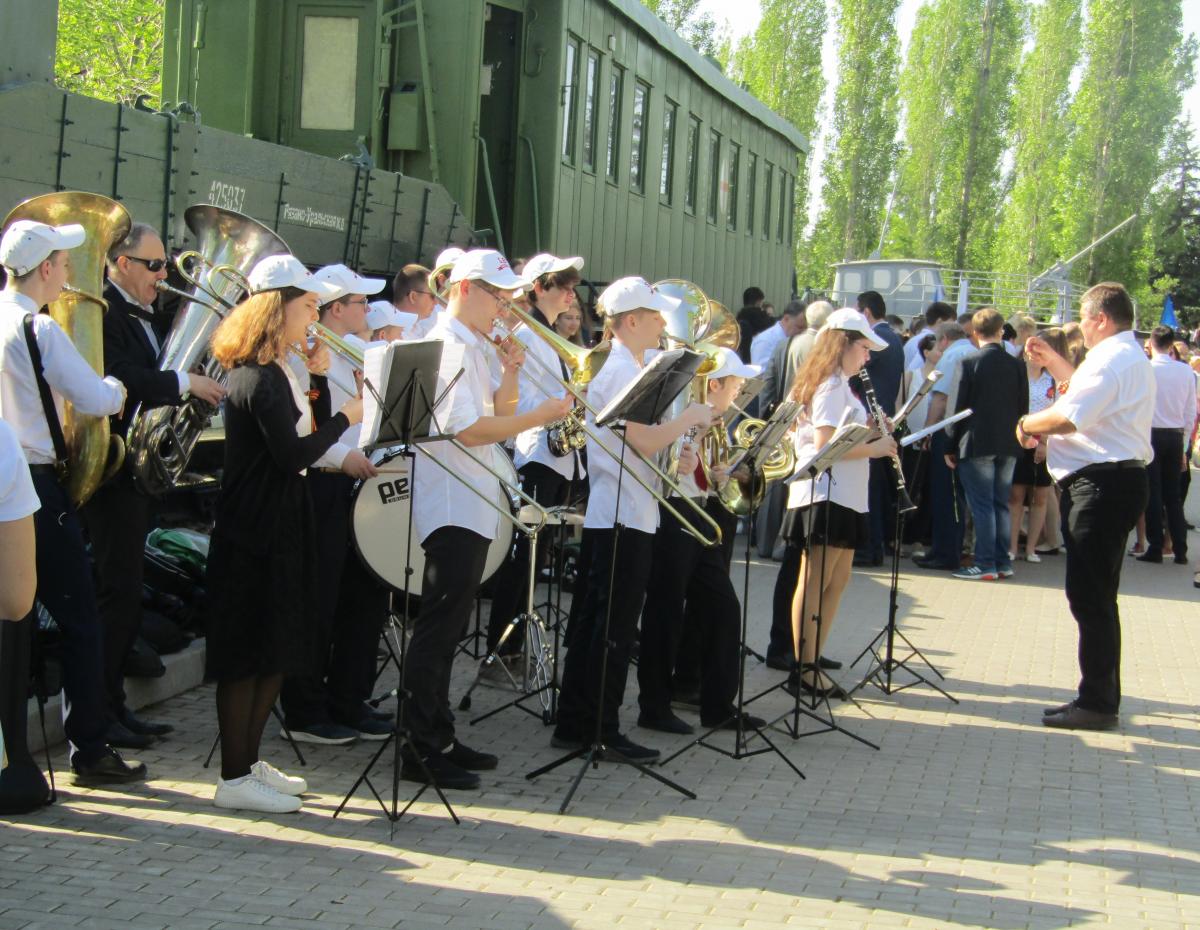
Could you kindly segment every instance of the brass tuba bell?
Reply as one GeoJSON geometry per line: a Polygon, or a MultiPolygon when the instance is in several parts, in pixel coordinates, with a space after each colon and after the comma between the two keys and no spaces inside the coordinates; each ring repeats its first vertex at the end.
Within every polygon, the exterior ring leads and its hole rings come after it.
{"type": "MultiPolygon", "coordinates": [[[[103,316],[109,307],[103,298],[105,257],[112,246],[126,238],[132,225],[130,215],[123,206],[110,198],[87,192],[67,191],[36,196],[17,205],[4,220],[3,229],[18,220],[30,220],[56,226],[74,223],[84,226],[86,238],[82,245],[67,252],[69,268],[66,287],[60,297],[49,305],[49,312],[94,371],[103,376],[103,316]]],[[[65,488],[74,506],[81,507],[104,481],[112,477],[123,465],[125,449],[121,436],[111,435],[108,417],[80,414],[69,401],[63,404],[62,427],[68,454],[65,488]]]]}

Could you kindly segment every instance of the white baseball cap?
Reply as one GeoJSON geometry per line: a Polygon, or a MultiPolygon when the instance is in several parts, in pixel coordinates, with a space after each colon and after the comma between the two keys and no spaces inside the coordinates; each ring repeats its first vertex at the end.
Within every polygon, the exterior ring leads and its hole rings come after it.
{"type": "Polygon", "coordinates": [[[447,247],[437,257],[431,273],[435,275],[441,272],[452,268],[457,261],[465,254],[464,250],[458,247],[447,247]]]}
{"type": "Polygon", "coordinates": [[[625,277],[611,283],[600,295],[598,303],[598,311],[610,318],[633,310],[644,309],[665,313],[671,312],[678,308],[681,302],[658,291],[642,277],[625,277]]]}
{"type": "Polygon", "coordinates": [[[386,326],[397,326],[406,332],[419,320],[416,314],[400,311],[389,300],[379,300],[369,303],[365,320],[366,324],[371,330],[376,330],[386,326]]]}
{"type": "Polygon", "coordinates": [[[726,347],[720,347],[718,351],[719,366],[714,370],[706,375],[708,379],[719,379],[730,376],[746,378],[758,377],[763,372],[763,366],[744,363],[735,351],[726,347]]]}
{"type": "Polygon", "coordinates": [[[338,289],[338,293],[328,299],[328,301],[336,300],[352,294],[371,295],[379,293],[386,284],[385,280],[362,277],[343,264],[336,264],[323,267],[313,274],[315,279],[332,285],[338,289]]]}
{"type": "Polygon", "coordinates": [[[526,262],[522,272],[523,277],[532,285],[535,280],[543,275],[559,272],[571,269],[578,271],[584,267],[584,259],[580,257],[560,257],[547,253],[539,253],[526,262]]]}
{"type": "Polygon", "coordinates": [[[820,331],[833,330],[839,330],[856,333],[864,338],[872,351],[879,351],[887,348],[887,343],[874,334],[864,314],[853,308],[845,307],[831,312],[820,331]]]}
{"type": "Polygon", "coordinates": [[[479,280],[505,291],[524,291],[529,285],[525,278],[515,274],[506,258],[498,251],[481,249],[467,252],[455,263],[449,279],[450,284],[466,280],[479,280]]]}
{"type": "Polygon", "coordinates": [[[290,254],[276,254],[261,259],[251,270],[247,277],[251,294],[257,294],[267,291],[289,287],[293,287],[318,295],[321,303],[325,303],[337,296],[337,289],[333,284],[320,280],[307,269],[299,259],[290,254]]]}
{"type": "Polygon", "coordinates": [[[55,251],[76,248],[85,241],[86,233],[82,225],[76,224],[53,226],[25,219],[13,222],[5,231],[0,242],[0,264],[17,276],[27,274],[43,262],[55,251]]]}

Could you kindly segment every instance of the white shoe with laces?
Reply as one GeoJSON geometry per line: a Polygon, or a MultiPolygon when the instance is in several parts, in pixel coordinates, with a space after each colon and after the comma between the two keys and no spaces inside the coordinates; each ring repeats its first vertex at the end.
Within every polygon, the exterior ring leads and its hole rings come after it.
{"type": "Polygon", "coordinates": [[[283,794],[290,796],[298,796],[309,790],[306,780],[301,777],[288,775],[265,761],[260,760],[251,766],[251,776],[271,788],[283,794]]]}
{"type": "Polygon", "coordinates": [[[1024,557],[1027,562],[1032,563],[1039,563],[1042,561],[1040,556],[1035,552],[1028,552],[1024,557]]]}
{"type": "Polygon", "coordinates": [[[214,796],[214,804],[219,808],[256,811],[267,813],[286,813],[298,811],[302,805],[299,798],[283,794],[260,781],[252,775],[242,777],[229,780],[218,779],[217,787],[214,796]]]}

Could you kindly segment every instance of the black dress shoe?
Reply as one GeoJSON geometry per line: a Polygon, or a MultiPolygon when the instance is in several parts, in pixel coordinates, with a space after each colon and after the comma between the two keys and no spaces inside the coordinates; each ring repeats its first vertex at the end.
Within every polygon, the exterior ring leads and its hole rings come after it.
{"type": "Polygon", "coordinates": [[[480,787],[481,781],[478,775],[461,767],[441,753],[430,753],[423,758],[425,768],[415,759],[410,757],[405,753],[401,768],[401,777],[406,780],[428,785],[429,779],[425,773],[425,769],[441,789],[474,790],[480,787]]]}
{"type": "MultiPolygon", "coordinates": [[[[709,719],[701,718],[702,727],[713,728],[732,731],[738,729],[738,714],[731,708],[727,715],[716,719],[709,719]]],[[[741,726],[743,730],[749,730],[760,729],[766,726],[766,721],[762,718],[743,712],[741,716],[741,726]]]]}
{"type": "Polygon", "coordinates": [[[768,668],[776,670],[789,671],[794,667],[795,663],[793,656],[786,654],[779,655],[768,652],[766,656],[765,662],[768,668]]]}
{"type": "Polygon", "coordinates": [[[827,658],[823,656],[819,656],[817,662],[819,668],[826,670],[837,670],[842,668],[843,662],[836,660],[827,658]]]}
{"type": "Polygon", "coordinates": [[[461,768],[470,771],[482,771],[495,769],[498,765],[498,756],[471,749],[460,742],[456,741],[451,748],[441,755],[461,768]]]}
{"type": "Polygon", "coordinates": [[[1175,564],[1188,564],[1188,557],[1185,555],[1182,556],[1176,553],[1173,560],[1175,564]]]}
{"type": "Polygon", "coordinates": [[[1043,711],[1043,716],[1049,716],[1068,712],[1074,705],[1073,701],[1068,703],[1051,708],[1045,708],[1043,711]]]}
{"type": "Polygon", "coordinates": [[[930,559],[914,559],[914,564],[921,568],[925,569],[947,571],[958,571],[961,565],[953,564],[945,564],[941,562],[930,559]]]}
{"type": "Polygon", "coordinates": [[[1096,730],[1112,730],[1118,726],[1118,715],[1088,710],[1072,704],[1069,709],[1061,713],[1054,714],[1043,717],[1042,724],[1048,727],[1067,729],[1096,730]]]}
{"type": "Polygon", "coordinates": [[[699,711],[700,703],[699,691],[690,691],[688,692],[677,692],[672,697],[671,706],[677,708],[697,712],[699,711]]]}
{"type": "Polygon", "coordinates": [[[637,723],[639,727],[670,734],[685,735],[691,735],[694,731],[693,727],[669,711],[661,714],[651,714],[644,712],[640,714],[637,723]]]}
{"type": "Polygon", "coordinates": [[[135,761],[126,762],[116,750],[109,746],[97,760],[84,764],[73,762],[74,783],[81,786],[94,787],[117,784],[124,784],[144,781],[147,775],[147,768],[143,763],[135,761]]]}
{"type": "Polygon", "coordinates": [[[1163,560],[1161,550],[1148,549],[1143,553],[1135,557],[1137,561],[1157,564],[1161,564],[1163,560]]]}
{"type": "Polygon", "coordinates": [[[121,723],[129,730],[136,734],[152,736],[163,736],[174,731],[173,725],[145,720],[137,716],[126,708],[119,718],[121,723]]]}
{"type": "Polygon", "coordinates": [[[551,737],[551,746],[556,749],[569,750],[578,750],[587,748],[590,744],[589,738],[567,731],[556,728],[551,737]]]}
{"type": "Polygon", "coordinates": [[[113,722],[107,730],[105,739],[110,746],[131,749],[145,749],[156,743],[156,738],[151,735],[134,732],[121,722],[113,722]]]}
{"type": "Polygon", "coordinates": [[[603,760],[618,763],[634,763],[646,765],[656,762],[660,756],[659,750],[639,745],[635,743],[622,734],[615,734],[603,740],[606,751],[603,760]]]}

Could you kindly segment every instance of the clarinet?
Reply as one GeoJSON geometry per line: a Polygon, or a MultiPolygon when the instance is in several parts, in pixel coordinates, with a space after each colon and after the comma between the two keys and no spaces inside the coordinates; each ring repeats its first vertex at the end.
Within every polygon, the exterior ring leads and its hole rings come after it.
{"type": "MultiPolygon", "coordinates": [[[[859,375],[868,409],[882,436],[892,436],[891,431],[888,426],[886,416],[878,401],[869,375],[865,368],[860,371],[859,375]]],[[[900,459],[898,451],[891,456],[896,481],[897,507],[902,514],[916,510],[916,505],[912,502],[908,493],[900,459]]]]}

